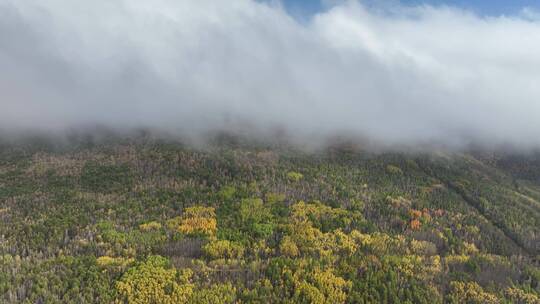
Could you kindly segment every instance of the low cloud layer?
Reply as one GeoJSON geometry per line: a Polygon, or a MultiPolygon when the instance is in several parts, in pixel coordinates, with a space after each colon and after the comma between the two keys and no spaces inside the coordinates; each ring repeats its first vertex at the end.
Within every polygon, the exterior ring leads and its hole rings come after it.
{"type": "Polygon", "coordinates": [[[0,130],[11,132],[38,130],[51,133],[73,128],[98,125],[119,129],[144,128],[156,129],[175,134],[201,135],[213,131],[240,132],[257,136],[283,132],[299,140],[321,140],[338,135],[367,139],[386,145],[442,144],[454,148],[470,144],[490,146],[509,145],[524,148],[540,148],[540,19],[534,10],[524,9],[522,15],[509,17],[482,17],[455,8],[422,6],[416,7],[368,8],[355,0],[338,4],[304,22],[298,22],[275,2],[195,0],[112,0],[108,1],[30,0],[0,0],[0,130]]]}

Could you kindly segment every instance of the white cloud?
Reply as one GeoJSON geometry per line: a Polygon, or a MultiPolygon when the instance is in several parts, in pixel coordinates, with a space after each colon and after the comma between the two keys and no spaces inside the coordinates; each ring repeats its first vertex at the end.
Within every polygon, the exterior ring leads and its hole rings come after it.
{"type": "Polygon", "coordinates": [[[100,124],[118,128],[149,127],[175,132],[197,134],[215,130],[248,130],[254,134],[266,134],[278,127],[297,138],[323,139],[328,135],[344,134],[365,137],[388,145],[401,144],[442,143],[454,146],[470,143],[496,145],[505,143],[528,148],[540,145],[540,22],[526,13],[515,17],[480,17],[465,11],[444,7],[395,7],[390,13],[371,10],[354,1],[344,2],[316,16],[308,23],[298,23],[280,7],[246,0],[219,1],[211,0],[153,0],[72,1],[64,0],[37,1],[0,0],[0,128],[5,130],[36,129],[55,131],[74,126],[100,124]]]}

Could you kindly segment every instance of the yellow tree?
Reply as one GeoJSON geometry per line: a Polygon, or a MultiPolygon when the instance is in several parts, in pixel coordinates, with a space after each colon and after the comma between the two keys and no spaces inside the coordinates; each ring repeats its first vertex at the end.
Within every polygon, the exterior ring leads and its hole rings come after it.
{"type": "Polygon", "coordinates": [[[229,259],[238,259],[243,257],[244,249],[242,245],[226,240],[216,240],[210,242],[203,246],[203,250],[207,256],[213,259],[222,259],[220,258],[229,259]]]}
{"type": "Polygon", "coordinates": [[[219,284],[213,285],[208,288],[203,288],[195,291],[190,301],[191,304],[231,304],[236,302],[236,290],[234,286],[229,283],[224,284],[219,284]]]}
{"type": "Polygon", "coordinates": [[[178,271],[174,268],[170,268],[168,260],[160,256],[149,256],[147,260],[134,267],[130,268],[126,272],[116,284],[116,288],[118,295],[117,303],[142,304],[152,303],[173,304],[179,304],[188,303],[193,291],[194,285],[189,282],[192,274],[191,270],[178,271]]]}
{"type": "Polygon", "coordinates": [[[214,236],[217,230],[217,223],[215,211],[214,207],[194,206],[192,207],[186,208],[181,218],[180,225],[178,228],[178,231],[189,235],[195,235],[200,234],[208,236],[214,236]]]}
{"type": "Polygon", "coordinates": [[[448,303],[459,303],[482,304],[495,304],[500,303],[496,296],[483,290],[482,287],[475,282],[468,282],[452,281],[450,284],[451,292],[448,298],[448,303]]]}
{"type": "Polygon", "coordinates": [[[326,300],[325,303],[345,303],[347,299],[347,295],[352,287],[352,283],[349,281],[344,280],[344,279],[333,274],[331,270],[328,269],[323,271],[319,270],[314,273],[313,278],[314,276],[315,285],[324,295],[326,300]]]}

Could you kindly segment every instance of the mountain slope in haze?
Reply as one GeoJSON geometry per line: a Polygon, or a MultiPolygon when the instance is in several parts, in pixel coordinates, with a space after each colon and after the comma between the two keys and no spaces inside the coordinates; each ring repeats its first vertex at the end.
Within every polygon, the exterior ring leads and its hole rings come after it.
{"type": "Polygon", "coordinates": [[[540,181],[519,168],[527,167],[527,159],[500,158],[458,153],[370,153],[339,147],[308,153],[289,147],[224,142],[197,149],[175,143],[150,140],[57,146],[53,144],[3,145],[0,154],[0,302],[11,303],[311,303],[539,303],[540,283],[540,181]]]}

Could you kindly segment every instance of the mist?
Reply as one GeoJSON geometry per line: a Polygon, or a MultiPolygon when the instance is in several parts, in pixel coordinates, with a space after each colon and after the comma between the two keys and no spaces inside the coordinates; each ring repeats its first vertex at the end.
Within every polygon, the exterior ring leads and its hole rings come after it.
{"type": "Polygon", "coordinates": [[[472,145],[486,147],[509,146],[521,149],[540,149],[540,13],[525,7],[520,15],[489,17],[446,6],[369,6],[357,1],[336,2],[320,13],[302,21],[294,18],[277,2],[194,0],[112,0],[108,1],[28,0],[0,0],[0,133],[4,136],[28,132],[61,134],[69,130],[101,126],[121,132],[142,129],[150,129],[176,136],[199,138],[215,132],[228,132],[257,138],[285,134],[294,142],[322,143],[335,136],[368,141],[389,147],[439,145],[458,149],[472,145]]]}

